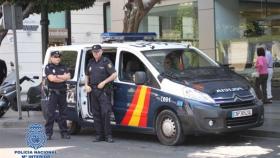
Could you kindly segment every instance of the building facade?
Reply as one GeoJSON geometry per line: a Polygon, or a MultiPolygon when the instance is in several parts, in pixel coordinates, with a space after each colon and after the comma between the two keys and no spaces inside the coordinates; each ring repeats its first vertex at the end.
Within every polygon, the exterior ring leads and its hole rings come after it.
{"type": "MultiPolygon", "coordinates": [[[[280,45],[280,0],[170,0],[163,0],[154,7],[142,21],[138,32],[156,32],[159,39],[166,40],[189,41],[202,50],[212,58],[221,63],[229,65],[235,68],[235,71],[244,75],[249,75],[252,70],[256,56],[256,48],[262,46],[271,48],[275,65],[274,82],[275,86],[280,85],[280,45]]],[[[71,37],[67,32],[69,28],[66,27],[65,14],[49,15],[50,19],[50,45],[56,45],[66,44],[67,39],[71,39],[71,44],[76,44],[100,42],[100,33],[107,32],[121,32],[123,28],[124,6],[127,0],[97,0],[94,6],[87,9],[75,11],[71,11],[71,37]]],[[[40,15],[34,15],[24,21],[24,25],[28,25],[25,30],[18,31],[18,44],[20,68],[21,75],[39,74],[41,77],[41,36],[40,15]]],[[[13,51],[12,35],[10,31],[0,47],[0,56],[9,63],[14,60],[13,51]]]]}

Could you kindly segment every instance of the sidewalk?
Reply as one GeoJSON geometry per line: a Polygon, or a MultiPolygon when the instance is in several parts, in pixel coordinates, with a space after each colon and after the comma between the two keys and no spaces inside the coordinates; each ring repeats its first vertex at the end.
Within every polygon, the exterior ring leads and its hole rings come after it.
{"type": "Polygon", "coordinates": [[[28,118],[28,113],[25,111],[22,112],[22,118],[23,119],[19,120],[19,116],[18,112],[14,111],[10,109],[9,109],[5,115],[1,118],[0,119],[0,128],[27,128],[29,124],[33,123],[37,123],[44,124],[44,122],[45,122],[41,111],[31,111],[29,112],[29,116],[28,118]]]}
{"type": "MultiPolygon", "coordinates": [[[[280,138],[280,102],[279,100],[277,101],[273,101],[273,103],[271,104],[264,105],[265,113],[265,121],[263,125],[263,126],[257,128],[253,128],[249,130],[243,131],[242,134],[247,135],[253,136],[268,137],[273,137],[280,138]]],[[[12,111],[11,109],[1,118],[0,119],[0,128],[27,128],[27,126],[31,123],[37,123],[44,124],[45,122],[41,111],[34,111],[30,112],[30,116],[28,118],[27,112],[22,112],[22,120],[18,120],[18,112],[12,111]]]]}

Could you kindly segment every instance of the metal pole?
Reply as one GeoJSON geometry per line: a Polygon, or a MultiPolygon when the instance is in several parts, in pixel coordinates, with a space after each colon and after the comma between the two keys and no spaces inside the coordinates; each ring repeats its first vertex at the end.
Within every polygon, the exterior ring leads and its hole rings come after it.
{"type": "Polygon", "coordinates": [[[19,75],[19,73],[18,59],[17,44],[17,39],[16,28],[15,5],[12,5],[11,9],[12,13],[12,27],[14,39],[13,42],[14,40],[14,45],[15,61],[16,77],[16,83],[17,99],[17,104],[19,116],[19,120],[23,119],[22,118],[21,100],[20,90],[19,75]]]}
{"type": "Polygon", "coordinates": [[[49,31],[48,24],[49,26],[48,13],[48,0],[45,0],[41,2],[41,19],[40,24],[41,24],[42,40],[42,62],[44,62],[44,58],[46,51],[48,47],[49,41],[49,31]]]}

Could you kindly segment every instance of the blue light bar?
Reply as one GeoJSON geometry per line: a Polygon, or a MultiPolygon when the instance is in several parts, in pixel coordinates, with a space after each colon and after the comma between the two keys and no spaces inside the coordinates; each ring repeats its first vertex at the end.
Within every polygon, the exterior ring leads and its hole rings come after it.
{"type": "Polygon", "coordinates": [[[140,33],[127,33],[111,32],[106,32],[108,33],[103,33],[102,32],[101,37],[104,42],[108,41],[106,42],[113,41],[130,41],[145,40],[149,41],[157,39],[156,38],[156,33],[152,32],[140,33]]]}

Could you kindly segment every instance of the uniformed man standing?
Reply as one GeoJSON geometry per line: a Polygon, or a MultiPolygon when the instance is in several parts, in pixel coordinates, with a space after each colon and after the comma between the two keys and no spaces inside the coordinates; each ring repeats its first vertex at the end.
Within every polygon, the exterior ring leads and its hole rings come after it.
{"type": "Polygon", "coordinates": [[[103,51],[101,45],[92,45],[92,54],[94,58],[91,59],[87,67],[86,72],[86,81],[85,88],[88,93],[91,92],[90,97],[91,105],[93,109],[94,126],[96,130],[96,137],[94,142],[105,141],[111,143],[113,142],[110,121],[110,115],[112,111],[111,98],[111,89],[109,85],[117,76],[117,74],[113,66],[111,61],[107,58],[102,56],[103,51]]]}
{"type": "Polygon", "coordinates": [[[53,126],[55,119],[57,119],[60,130],[62,140],[63,139],[70,139],[70,137],[67,130],[66,117],[66,108],[67,104],[66,99],[66,81],[70,79],[70,74],[68,70],[64,65],[60,64],[61,59],[61,55],[59,51],[52,51],[50,59],[51,63],[47,65],[46,64],[45,71],[49,92],[49,100],[47,106],[47,118],[45,126],[46,131],[47,139],[50,140],[53,133],[53,126]],[[60,111],[59,112],[58,119],[56,114],[56,110],[60,111]]]}

